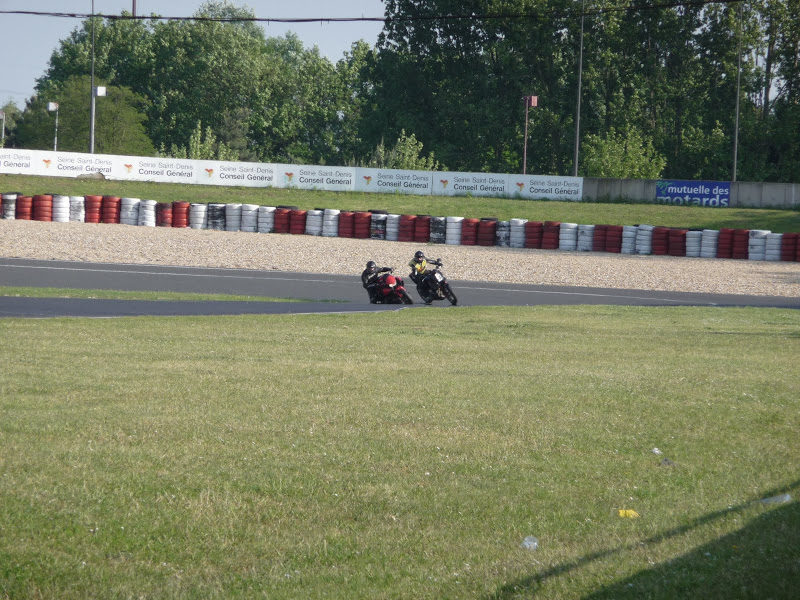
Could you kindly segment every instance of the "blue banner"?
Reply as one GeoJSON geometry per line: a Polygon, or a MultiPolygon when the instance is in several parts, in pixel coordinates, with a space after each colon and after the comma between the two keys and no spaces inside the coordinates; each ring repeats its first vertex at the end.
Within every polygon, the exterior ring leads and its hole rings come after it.
{"type": "Polygon", "coordinates": [[[663,204],[686,205],[709,207],[730,207],[730,182],[695,181],[673,180],[658,180],[656,184],[656,201],[663,204]]]}

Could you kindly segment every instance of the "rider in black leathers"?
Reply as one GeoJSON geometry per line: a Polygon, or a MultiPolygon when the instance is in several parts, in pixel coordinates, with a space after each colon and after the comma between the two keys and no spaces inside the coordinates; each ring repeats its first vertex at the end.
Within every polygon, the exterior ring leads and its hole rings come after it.
{"type": "Polygon", "coordinates": [[[361,273],[362,285],[368,292],[370,304],[376,304],[378,300],[378,294],[377,285],[380,274],[393,271],[393,267],[386,267],[378,268],[375,262],[371,260],[367,262],[365,270],[361,273]]]}

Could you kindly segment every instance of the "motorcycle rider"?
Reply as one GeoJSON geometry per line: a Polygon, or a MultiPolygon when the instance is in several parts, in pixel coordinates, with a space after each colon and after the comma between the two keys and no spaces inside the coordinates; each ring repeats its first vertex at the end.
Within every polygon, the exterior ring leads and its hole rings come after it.
{"type": "Polygon", "coordinates": [[[416,284],[417,290],[423,300],[427,304],[431,304],[432,300],[426,278],[428,271],[428,264],[439,266],[442,264],[440,260],[434,260],[428,261],[422,251],[416,251],[413,258],[408,264],[411,269],[410,279],[416,284]]]}
{"type": "Polygon", "coordinates": [[[366,263],[366,267],[361,275],[362,285],[368,292],[370,304],[376,304],[379,298],[377,289],[379,281],[380,274],[393,271],[393,267],[386,267],[378,268],[375,262],[371,260],[366,263]]]}

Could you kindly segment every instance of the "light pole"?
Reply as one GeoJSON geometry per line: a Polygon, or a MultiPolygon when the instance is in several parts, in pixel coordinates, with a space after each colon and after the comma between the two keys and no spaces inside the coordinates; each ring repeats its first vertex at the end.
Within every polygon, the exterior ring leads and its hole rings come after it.
{"type": "Polygon", "coordinates": [[[48,112],[55,112],[55,123],[54,144],[54,152],[57,151],[57,138],[58,126],[59,104],[56,102],[48,102],[48,112]]]}
{"type": "Polygon", "coordinates": [[[0,110],[0,117],[2,120],[2,134],[0,134],[0,147],[4,147],[5,127],[5,121],[6,117],[5,112],[4,110],[0,110]]]}
{"type": "Polygon", "coordinates": [[[525,103],[525,117],[524,138],[523,161],[523,175],[526,175],[527,157],[528,126],[528,112],[529,108],[538,106],[538,96],[525,96],[523,99],[525,103]]]}
{"type": "Polygon", "coordinates": [[[95,133],[94,129],[95,125],[95,92],[94,79],[95,57],[95,37],[94,14],[94,0],[91,1],[91,17],[92,21],[91,25],[92,37],[91,51],[90,100],[90,145],[89,152],[93,154],[94,150],[95,133]]]}
{"type": "Polygon", "coordinates": [[[582,77],[582,62],[583,52],[585,0],[582,0],[581,21],[580,43],[578,83],[577,96],[576,123],[574,153],[574,157],[573,176],[578,177],[579,146],[580,134],[580,119],[581,99],[582,77]]]}
{"type": "Polygon", "coordinates": [[[742,3],[739,3],[739,9],[738,32],[738,47],[737,80],[735,118],[735,127],[734,140],[733,157],[732,182],[737,182],[738,149],[739,119],[740,105],[741,58],[741,41],[742,35],[741,31],[742,21],[742,3]]]}

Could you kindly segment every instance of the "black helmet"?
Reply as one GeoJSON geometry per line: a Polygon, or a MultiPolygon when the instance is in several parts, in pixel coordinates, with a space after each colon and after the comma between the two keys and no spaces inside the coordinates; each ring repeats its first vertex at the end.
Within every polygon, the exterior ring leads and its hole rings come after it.
{"type": "Polygon", "coordinates": [[[414,260],[419,261],[424,260],[425,258],[425,256],[423,252],[421,251],[417,251],[414,255],[414,260]]]}
{"type": "Polygon", "coordinates": [[[371,272],[375,272],[377,270],[377,266],[375,262],[371,260],[366,263],[366,270],[371,272]]]}

